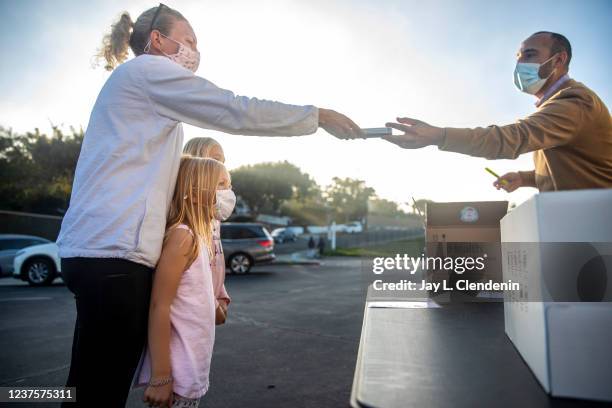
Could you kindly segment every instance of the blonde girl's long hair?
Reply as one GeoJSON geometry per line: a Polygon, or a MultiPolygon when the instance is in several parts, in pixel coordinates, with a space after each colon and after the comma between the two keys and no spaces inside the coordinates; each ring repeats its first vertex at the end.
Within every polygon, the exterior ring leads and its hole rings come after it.
{"type": "Polygon", "coordinates": [[[184,155],[181,159],[175,188],[170,207],[167,223],[166,233],[164,241],[168,238],[169,232],[180,224],[184,224],[190,228],[194,236],[193,244],[188,255],[188,265],[193,264],[204,244],[211,259],[214,254],[212,233],[214,214],[214,206],[216,190],[223,173],[226,172],[225,166],[219,161],[208,158],[202,158],[184,155]]]}
{"type": "Polygon", "coordinates": [[[188,141],[183,150],[183,153],[198,157],[210,157],[212,149],[215,147],[221,148],[221,145],[214,139],[210,137],[197,137],[188,141]]]}
{"type": "Polygon", "coordinates": [[[104,61],[104,66],[106,70],[111,71],[118,65],[127,59],[128,55],[128,49],[131,49],[134,55],[137,56],[142,54],[153,30],[157,30],[166,36],[170,36],[170,31],[174,22],[178,20],[187,21],[183,15],[178,11],[164,5],[160,5],[149,9],[140,14],[136,21],[132,21],[130,14],[126,11],[122,12],[116,22],[112,24],[110,33],[106,34],[103,38],[101,48],[97,51],[96,59],[100,62],[104,61]]]}

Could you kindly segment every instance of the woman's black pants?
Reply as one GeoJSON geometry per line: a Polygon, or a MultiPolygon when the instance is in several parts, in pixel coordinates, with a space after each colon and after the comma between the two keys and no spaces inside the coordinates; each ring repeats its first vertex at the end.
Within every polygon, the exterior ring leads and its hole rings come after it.
{"type": "Polygon", "coordinates": [[[154,270],[143,265],[122,259],[108,258],[62,258],[61,265],[63,279],[76,300],[77,317],[74,332],[70,370],[66,386],[76,388],[76,403],[64,403],[65,407],[124,407],[130,388],[131,383],[147,338],[148,313],[152,280],[154,270]]]}

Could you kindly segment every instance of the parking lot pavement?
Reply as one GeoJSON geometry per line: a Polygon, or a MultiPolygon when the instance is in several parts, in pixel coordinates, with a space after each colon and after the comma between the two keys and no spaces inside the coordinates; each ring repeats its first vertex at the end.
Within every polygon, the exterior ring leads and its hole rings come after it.
{"type": "MultiPolygon", "coordinates": [[[[226,285],[232,299],[227,324],[218,328],[211,372],[211,388],[201,403],[201,407],[347,407],[348,403],[360,333],[365,295],[361,287],[360,262],[358,258],[325,258],[321,265],[272,265],[256,267],[249,275],[228,275],[226,285]]],[[[0,281],[0,386],[59,386],[64,384],[68,369],[75,313],[72,295],[58,278],[52,287],[33,288],[10,277],[0,281]]],[[[131,392],[127,407],[142,407],[142,388],[131,392]]],[[[40,403],[35,407],[58,406],[40,403]]]]}

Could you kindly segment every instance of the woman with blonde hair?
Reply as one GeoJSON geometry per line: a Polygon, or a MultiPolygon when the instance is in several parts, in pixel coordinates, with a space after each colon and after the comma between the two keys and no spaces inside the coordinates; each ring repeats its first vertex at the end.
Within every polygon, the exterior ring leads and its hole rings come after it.
{"type": "Polygon", "coordinates": [[[159,262],[154,277],[149,316],[148,345],[144,360],[136,376],[138,385],[147,385],[144,395],[144,401],[154,406],[198,407],[199,399],[208,391],[210,366],[215,334],[215,298],[213,276],[211,264],[215,249],[213,230],[216,220],[224,219],[222,215],[234,207],[225,203],[221,196],[232,195],[230,176],[221,162],[208,158],[185,156],[181,159],[175,191],[171,201],[167,227],[159,262]]]}
{"type": "MultiPolygon", "coordinates": [[[[213,228],[214,256],[211,263],[216,302],[216,324],[224,324],[227,317],[228,307],[231,300],[224,285],[226,268],[220,233],[221,227],[221,222],[230,217],[232,212],[231,212],[224,214],[224,218],[220,220],[214,220],[213,228]]],[[[225,164],[225,156],[224,151],[220,144],[213,137],[196,137],[189,140],[183,149],[183,153],[191,156],[214,159],[225,164]]],[[[225,204],[226,208],[231,207],[233,212],[236,201],[235,195],[221,198],[217,203],[217,205],[225,204]]]]}
{"type": "Polygon", "coordinates": [[[314,133],[320,127],[340,138],[354,138],[362,135],[355,123],[340,113],[311,106],[298,106],[236,95],[195,74],[200,60],[196,35],[187,19],[178,11],[161,4],[145,11],[134,21],[125,11],[104,39],[100,54],[108,70],[113,70],[100,92],[92,110],[77,164],[69,207],[64,217],[57,242],[63,278],[75,297],[77,313],[70,369],[66,385],[77,389],[78,402],[70,406],[124,406],[145,340],[152,276],[162,248],[166,219],[178,170],[183,142],[183,122],[199,127],[240,135],[294,136],[314,133]],[[130,48],[135,57],[126,61],[130,48]]]}

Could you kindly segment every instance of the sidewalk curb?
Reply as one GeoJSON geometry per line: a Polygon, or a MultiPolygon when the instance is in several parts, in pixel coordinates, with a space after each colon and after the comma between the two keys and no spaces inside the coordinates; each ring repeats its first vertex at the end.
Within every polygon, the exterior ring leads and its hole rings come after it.
{"type": "Polygon", "coordinates": [[[317,265],[317,266],[321,264],[320,260],[306,257],[304,254],[305,251],[298,251],[293,253],[279,255],[273,263],[277,265],[317,265]]]}
{"type": "Polygon", "coordinates": [[[318,260],[304,259],[278,259],[277,257],[277,260],[273,261],[272,264],[279,265],[319,265],[322,263],[318,260]]]}

